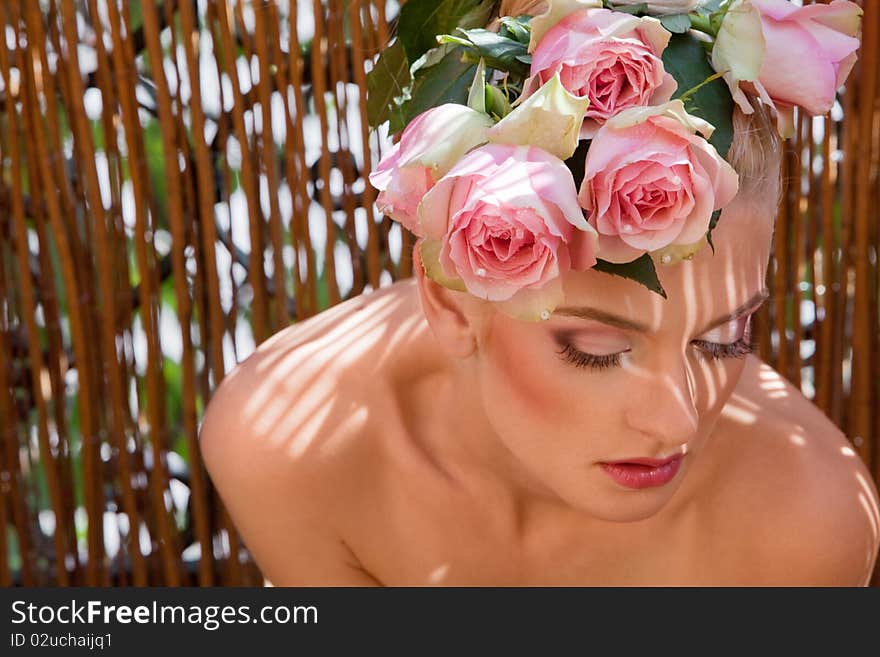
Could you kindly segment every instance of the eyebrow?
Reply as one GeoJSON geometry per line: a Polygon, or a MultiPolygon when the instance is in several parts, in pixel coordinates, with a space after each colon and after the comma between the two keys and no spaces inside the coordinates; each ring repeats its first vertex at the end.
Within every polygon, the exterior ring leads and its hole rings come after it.
{"type": "MultiPolygon", "coordinates": [[[[588,307],[560,307],[554,310],[553,315],[566,316],[594,320],[604,324],[627,330],[643,333],[650,333],[650,328],[646,325],[611,313],[588,307]]],[[[723,323],[735,320],[747,313],[756,310],[770,295],[766,288],[761,290],[750,299],[729,313],[719,317],[709,323],[702,333],[723,323]]]]}

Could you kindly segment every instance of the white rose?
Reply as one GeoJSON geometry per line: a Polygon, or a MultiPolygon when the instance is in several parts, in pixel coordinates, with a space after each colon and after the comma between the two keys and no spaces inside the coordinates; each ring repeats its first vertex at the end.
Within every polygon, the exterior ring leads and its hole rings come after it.
{"type": "Polygon", "coordinates": [[[642,4],[647,4],[649,13],[653,15],[665,15],[686,14],[698,8],[705,3],[705,0],[654,0],[646,2],[643,0],[613,0],[611,5],[618,6],[632,6],[642,4]]]}

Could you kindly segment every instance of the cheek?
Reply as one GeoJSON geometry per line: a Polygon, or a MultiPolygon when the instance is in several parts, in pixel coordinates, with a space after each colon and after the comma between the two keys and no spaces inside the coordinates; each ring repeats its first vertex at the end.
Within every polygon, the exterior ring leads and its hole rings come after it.
{"type": "Polygon", "coordinates": [[[551,348],[545,351],[532,345],[515,346],[494,340],[485,354],[482,380],[486,405],[509,419],[507,423],[537,425],[545,429],[571,412],[564,394],[564,388],[557,375],[555,363],[551,359],[558,358],[551,348]]]}
{"type": "Polygon", "coordinates": [[[481,374],[481,386],[484,403],[493,426],[508,440],[518,437],[527,441],[533,439],[542,440],[544,445],[548,436],[552,436],[556,445],[570,441],[583,441],[584,436],[607,431],[617,407],[607,384],[609,373],[594,372],[587,368],[579,369],[564,361],[555,342],[549,338],[534,340],[496,340],[485,350],[481,374]]]}

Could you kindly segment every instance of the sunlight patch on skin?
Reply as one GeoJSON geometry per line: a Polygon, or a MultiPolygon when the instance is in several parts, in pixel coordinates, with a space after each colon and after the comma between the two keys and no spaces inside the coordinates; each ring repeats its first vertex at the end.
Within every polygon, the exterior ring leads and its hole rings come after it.
{"type": "MultiPolygon", "coordinates": [[[[397,344],[401,336],[411,335],[418,327],[425,323],[424,317],[416,316],[409,320],[399,324],[391,335],[391,336],[385,339],[385,344],[397,344]]],[[[393,355],[391,349],[385,349],[381,355],[376,360],[375,369],[381,368],[389,358],[393,355]]]]}
{"type": "MultiPolygon", "coordinates": [[[[326,402],[310,415],[309,419],[295,430],[296,436],[289,441],[287,453],[294,458],[300,458],[321,434],[319,430],[331,412],[333,407],[332,398],[328,398],[326,402]]],[[[280,423],[278,427],[280,438],[272,438],[273,442],[283,440],[285,436],[293,435],[291,428],[285,428],[284,423],[280,423]]]]}
{"type": "Polygon", "coordinates": [[[789,441],[793,444],[799,446],[805,446],[807,442],[804,436],[798,433],[794,433],[789,436],[789,441]]]}
{"type": "MultiPolygon", "coordinates": [[[[331,307],[318,314],[303,320],[295,325],[298,333],[298,343],[303,344],[312,343],[313,338],[326,339],[327,335],[333,331],[344,330],[348,325],[343,321],[339,321],[337,317],[344,316],[352,310],[348,302],[354,302],[363,306],[366,299],[356,298],[331,307]]],[[[370,320],[376,321],[388,316],[400,302],[393,295],[384,294],[380,291],[374,291],[365,296],[369,298],[371,315],[363,317],[364,321],[370,320]]],[[[278,358],[283,358],[288,351],[279,349],[275,359],[266,358],[258,364],[257,372],[272,366],[278,358]]],[[[284,336],[285,331],[280,331],[260,345],[257,351],[268,351],[272,344],[284,336]]]]}
{"type": "Polygon", "coordinates": [[[840,449],[842,455],[849,457],[853,457],[857,456],[857,454],[851,447],[845,446],[840,449]]]}
{"type": "Polygon", "coordinates": [[[687,310],[687,314],[685,318],[685,324],[686,334],[690,334],[695,329],[697,318],[697,312],[700,304],[698,302],[699,297],[698,286],[693,266],[686,266],[681,262],[682,269],[681,274],[684,279],[684,288],[687,294],[692,297],[686,305],[687,310]]]}
{"type": "Polygon", "coordinates": [[[863,502],[872,524],[874,540],[875,545],[880,537],[880,510],[874,494],[872,485],[861,472],[857,472],[856,478],[862,490],[859,494],[861,498],[863,495],[865,499],[863,502]]]}
{"type": "Polygon", "coordinates": [[[731,420],[744,426],[752,425],[756,423],[758,418],[756,414],[738,403],[728,402],[724,410],[724,415],[731,420]]]}
{"type": "Polygon", "coordinates": [[[340,425],[339,429],[324,439],[318,448],[318,452],[323,456],[332,456],[339,453],[349,443],[360,434],[360,432],[367,424],[369,417],[369,408],[363,404],[350,412],[348,416],[340,425]]]}
{"type": "Polygon", "coordinates": [[[707,404],[709,408],[713,408],[718,402],[722,390],[726,387],[728,380],[728,372],[723,369],[718,369],[714,371],[707,366],[699,368],[703,375],[704,388],[706,389],[708,397],[707,404]]]}
{"type": "Polygon", "coordinates": [[[352,341],[344,348],[337,348],[333,350],[334,354],[334,365],[345,368],[355,364],[360,360],[371,350],[378,345],[387,333],[389,327],[382,323],[378,323],[371,326],[364,326],[359,337],[356,341],[352,341]]]}
{"type": "Polygon", "coordinates": [[[744,289],[749,289],[745,287],[745,281],[739,280],[738,281],[731,271],[730,274],[725,277],[726,301],[729,303],[737,299],[737,288],[744,289]]]}
{"type": "Polygon", "coordinates": [[[294,379],[302,381],[310,379],[309,383],[301,388],[308,391],[295,416],[289,416],[286,423],[282,420],[289,414],[289,405],[283,402],[284,395],[278,395],[278,387],[260,385],[252,394],[244,410],[246,422],[252,422],[259,435],[272,435],[271,443],[276,445],[287,437],[300,430],[292,420],[309,416],[318,407],[333,401],[338,395],[338,382],[331,377],[320,376],[326,369],[329,360],[338,360],[343,353],[355,358],[382,341],[382,335],[388,330],[387,317],[391,311],[380,306],[379,311],[363,318],[355,331],[348,323],[341,323],[319,338],[286,350],[280,350],[277,356],[264,359],[275,364],[270,368],[261,361],[257,361],[254,371],[277,380],[281,391],[285,389],[285,381],[294,379]],[[371,340],[361,340],[365,336],[369,336],[371,340]]]}
{"type": "Polygon", "coordinates": [[[756,414],[762,410],[762,406],[740,394],[736,393],[731,398],[731,402],[746,410],[756,414]]]}
{"type": "MultiPolygon", "coordinates": [[[[686,399],[682,391],[682,386],[677,384],[673,377],[667,374],[658,375],[644,368],[631,365],[625,366],[635,375],[650,380],[657,380],[657,386],[665,388],[671,394],[674,399],[679,411],[688,417],[688,421],[692,426],[686,435],[690,435],[698,429],[698,412],[696,408],[694,399],[686,399]]],[[[645,420],[633,422],[631,412],[627,412],[626,416],[630,425],[635,427],[644,426],[645,420]]],[[[666,404],[653,404],[657,408],[663,407],[666,415],[666,404]]],[[[641,429],[647,432],[648,427],[641,429]]]]}
{"type": "Polygon", "coordinates": [[[436,568],[429,574],[428,579],[429,583],[434,584],[438,584],[442,582],[446,577],[450,569],[450,564],[447,563],[439,566],[436,568]]]}
{"type": "Polygon", "coordinates": [[[266,443],[277,447],[291,435],[300,433],[305,426],[313,424],[316,417],[324,417],[331,408],[333,398],[337,391],[337,384],[331,377],[316,379],[301,397],[297,400],[297,410],[296,414],[290,414],[290,408],[282,396],[278,396],[273,403],[268,404],[252,418],[254,434],[267,437],[266,443]],[[310,418],[309,422],[304,422],[299,427],[297,421],[301,418],[310,418]]]}
{"type": "Polygon", "coordinates": [[[867,495],[863,492],[859,492],[858,498],[868,517],[871,527],[872,539],[868,548],[866,551],[864,567],[868,574],[864,583],[865,587],[869,584],[871,576],[870,570],[874,560],[876,548],[880,534],[880,516],[878,516],[876,503],[871,495],[867,495]]]}
{"type": "Polygon", "coordinates": [[[764,366],[758,374],[758,378],[759,378],[763,381],[779,381],[779,375],[775,372],[768,366],[764,366]]]}
{"type": "MultiPolygon", "coordinates": [[[[285,416],[290,410],[289,400],[275,390],[273,395],[270,386],[259,386],[260,394],[254,393],[252,400],[246,404],[245,413],[245,422],[252,425],[256,435],[265,436],[270,436],[269,443],[276,445],[288,435],[281,431],[280,426],[285,416]]],[[[303,409],[300,415],[313,412],[324,400],[333,396],[336,390],[336,382],[328,377],[317,377],[298,401],[298,407],[303,409]],[[312,408],[308,408],[309,400],[312,404],[312,408]]]]}
{"type": "Polygon", "coordinates": [[[859,492],[858,497],[865,511],[871,525],[873,542],[875,545],[880,537],[880,517],[878,517],[878,512],[876,504],[872,496],[867,495],[863,492],[859,492]]]}

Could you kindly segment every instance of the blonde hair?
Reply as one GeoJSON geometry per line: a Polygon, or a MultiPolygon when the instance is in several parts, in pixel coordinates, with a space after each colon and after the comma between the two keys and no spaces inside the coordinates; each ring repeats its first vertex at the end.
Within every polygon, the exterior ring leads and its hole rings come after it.
{"type": "Polygon", "coordinates": [[[766,199],[777,207],[782,193],[782,142],[768,107],[760,102],[752,102],[756,110],[751,114],[745,114],[737,105],[732,116],[734,133],[731,146],[726,158],[740,176],[739,195],[754,199],[766,199]]]}

